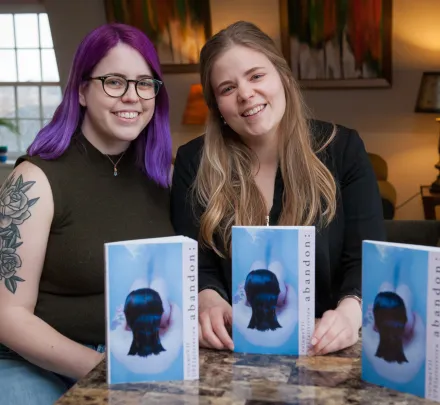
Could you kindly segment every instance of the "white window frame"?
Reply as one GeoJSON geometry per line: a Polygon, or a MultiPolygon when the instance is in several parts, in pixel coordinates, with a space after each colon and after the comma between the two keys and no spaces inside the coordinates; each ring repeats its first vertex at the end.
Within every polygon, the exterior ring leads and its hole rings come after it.
{"type": "MultiPolygon", "coordinates": [[[[9,120],[18,127],[20,121],[40,121],[41,128],[49,117],[44,117],[43,111],[42,88],[52,86],[61,88],[61,81],[55,82],[38,82],[34,81],[24,82],[15,81],[3,82],[0,77],[0,87],[14,87],[15,117],[0,117],[9,120]],[[31,118],[26,118],[18,117],[18,88],[22,86],[27,87],[38,87],[39,97],[39,117],[31,118]]],[[[41,4],[36,3],[34,4],[0,4],[0,14],[47,14],[45,7],[41,4]]],[[[12,151],[8,152],[8,162],[13,162],[20,156],[26,153],[27,145],[23,146],[21,140],[17,140],[19,151],[12,151]]],[[[54,49],[55,47],[51,48],[41,47],[41,41],[37,48],[17,48],[16,37],[16,28],[14,23],[14,42],[15,46],[12,48],[0,48],[2,50],[23,50],[30,49],[40,51],[46,49],[54,49]]],[[[17,81],[18,79],[18,62],[17,53],[16,51],[15,65],[16,63],[17,81]]],[[[42,58],[40,56],[40,69],[42,75],[43,73],[42,58]]],[[[38,32],[40,32],[40,23],[38,17],[38,32]]],[[[52,35],[52,43],[54,42],[52,35]]]]}

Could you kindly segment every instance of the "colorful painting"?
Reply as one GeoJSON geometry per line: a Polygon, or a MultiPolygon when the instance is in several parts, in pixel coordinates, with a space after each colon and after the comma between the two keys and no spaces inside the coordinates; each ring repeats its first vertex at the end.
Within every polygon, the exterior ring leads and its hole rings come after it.
{"type": "Polygon", "coordinates": [[[112,22],[120,22],[134,26],[145,32],[155,45],[162,65],[162,69],[164,73],[198,72],[199,54],[202,47],[211,34],[209,1],[191,0],[106,0],[107,21],[112,22]]]}
{"type": "Polygon", "coordinates": [[[345,88],[390,87],[392,75],[391,28],[392,0],[280,0],[281,31],[283,52],[291,67],[295,77],[304,88],[345,88]]]}

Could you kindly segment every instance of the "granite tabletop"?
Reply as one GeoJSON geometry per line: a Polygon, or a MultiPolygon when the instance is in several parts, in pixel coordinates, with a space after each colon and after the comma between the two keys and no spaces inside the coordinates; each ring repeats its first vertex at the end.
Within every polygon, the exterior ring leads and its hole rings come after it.
{"type": "Polygon", "coordinates": [[[427,400],[363,382],[360,378],[361,366],[360,354],[361,346],[359,341],[354,347],[327,356],[311,357],[296,357],[269,355],[240,354],[228,352],[200,349],[200,379],[196,381],[184,381],[153,383],[120,384],[109,387],[106,383],[106,367],[105,362],[100,363],[97,367],[56,402],[56,405],[96,405],[100,404],[125,405],[155,404],[168,405],[188,404],[237,405],[323,404],[327,405],[340,404],[439,404],[427,400]]]}

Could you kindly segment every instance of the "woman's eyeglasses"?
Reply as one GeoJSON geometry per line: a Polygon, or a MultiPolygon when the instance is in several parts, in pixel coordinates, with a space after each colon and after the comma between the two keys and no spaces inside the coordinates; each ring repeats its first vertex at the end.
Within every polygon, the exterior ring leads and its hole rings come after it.
{"type": "Polygon", "coordinates": [[[131,82],[135,83],[135,89],[138,96],[144,100],[148,100],[156,97],[163,83],[162,81],[151,78],[145,78],[137,80],[129,80],[119,76],[106,75],[106,76],[91,77],[87,80],[100,80],[104,91],[108,96],[116,98],[124,96],[128,89],[131,82]]]}

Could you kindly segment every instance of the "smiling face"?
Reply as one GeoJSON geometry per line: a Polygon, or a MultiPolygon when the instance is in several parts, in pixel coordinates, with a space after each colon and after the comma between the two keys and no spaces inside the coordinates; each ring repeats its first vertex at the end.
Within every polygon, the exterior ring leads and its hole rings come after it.
{"type": "Polygon", "coordinates": [[[251,140],[253,137],[272,136],[277,134],[277,130],[286,108],[285,91],[279,73],[267,57],[262,53],[243,46],[235,45],[219,57],[214,63],[210,80],[220,113],[228,125],[238,134],[245,139],[251,140]]]}
{"type": "MultiPolygon", "coordinates": [[[[134,83],[130,83],[129,88],[122,97],[110,97],[103,89],[101,80],[90,80],[80,90],[80,104],[86,108],[82,129],[86,137],[97,147],[106,153],[118,153],[126,148],[129,142],[133,141],[148,124],[153,116],[155,108],[155,98],[148,100],[141,99],[136,92],[134,83]]],[[[125,44],[118,44],[98,63],[92,73],[91,77],[114,75],[130,79],[153,78],[153,73],[146,61],[138,51],[125,44]]]]}

